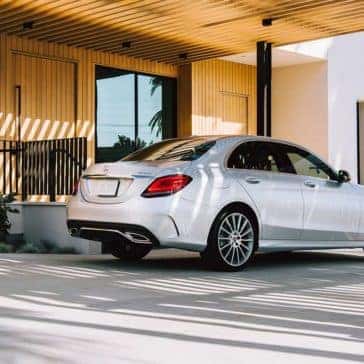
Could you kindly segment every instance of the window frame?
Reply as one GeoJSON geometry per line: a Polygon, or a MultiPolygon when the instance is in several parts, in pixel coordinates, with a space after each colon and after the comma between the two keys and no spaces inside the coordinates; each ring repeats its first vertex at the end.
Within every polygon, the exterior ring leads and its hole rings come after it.
{"type": "MultiPolygon", "coordinates": [[[[302,174],[298,174],[297,171],[293,174],[301,177],[312,178],[317,179],[323,181],[337,181],[337,172],[319,157],[310,151],[306,149],[298,147],[294,145],[285,144],[281,144],[287,146],[288,148],[297,149],[299,155],[301,151],[304,154],[309,153],[307,154],[311,156],[318,161],[321,165],[325,166],[329,173],[326,172],[324,168],[317,168],[323,171],[328,177],[329,178],[324,178],[317,176],[313,176],[302,174]]],[[[306,157],[301,157],[306,160],[311,164],[315,164],[315,163],[311,161],[306,157]]],[[[294,169],[294,164],[293,167],[294,169]]],[[[283,173],[285,172],[280,172],[283,173]]]]}
{"type": "Polygon", "coordinates": [[[229,154],[225,159],[225,168],[229,170],[235,170],[248,171],[261,172],[272,173],[276,174],[277,173],[282,173],[278,170],[279,171],[274,171],[258,169],[237,168],[232,168],[228,166],[229,161],[233,153],[244,144],[252,143],[256,143],[271,144],[271,142],[270,141],[258,140],[251,139],[241,142],[241,141],[235,145],[234,146],[229,152],[229,154]]]}
{"type": "MultiPolygon", "coordinates": [[[[171,107],[172,116],[171,135],[166,138],[161,140],[164,140],[177,137],[177,90],[177,78],[158,74],[149,73],[138,71],[122,68],[112,65],[106,65],[98,63],[95,63],[93,68],[94,72],[94,90],[95,88],[94,97],[94,155],[95,163],[100,163],[97,157],[98,153],[97,152],[98,148],[97,141],[97,129],[98,125],[97,110],[97,80],[96,73],[97,67],[104,67],[102,68],[133,74],[134,78],[134,131],[135,135],[134,142],[138,137],[139,120],[138,91],[138,76],[159,77],[169,80],[173,82],[174,95],[171,107]]],[[[164,110],[165,100],[163,89],[162,90],[161,101],[162,107],[162,111],[164,110]]]]}
{"type": "Polygon", "coordinates": [[[331,178],[329,175],[329,179],[325,179],[318,177],[303,175],[295,173],[284,172],[278,171],[273,171],[253,169],[239,168],[234,168],[228,167],[228,163],[230,158],[237,148],[246,143],[267,143],[274,144],[277,146],[281,146],[294,148],[305,153],[309,153],[322,163],[324,165],[332,172],[332,177],[337,176],[337,171],[333,168],[327,163],[323,161],[323,160],[313,153],[305,148],[298,146],[294,144],[273,140],[266,140],[249,139],[242,141],[240,141],[234,144],[227,154],[224,161],[224,166],[226,170],[248,171],[252,171],[262,173],[281,174],[289,176],[303,177],[310,178],[314,178],[323,181],[333,181],[337,182],[337,178],[331,178]]]}

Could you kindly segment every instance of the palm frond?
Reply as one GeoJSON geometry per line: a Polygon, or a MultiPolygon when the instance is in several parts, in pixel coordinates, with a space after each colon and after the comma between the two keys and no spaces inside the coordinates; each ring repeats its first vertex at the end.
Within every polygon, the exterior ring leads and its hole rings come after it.
{"type": "Polygon", "coordinates": [[[150,93],[152,97],[153,96],[155,92],[158,88],[162,86],[163,82],[163,78],[159,76],[156,76],[152,78],[151,79],[150,81],[151,87],[150,93]]]}
{"type": "Polygon", "coordinates": [[[156,130],[156,136],[161,136],[162,132],[162,110],[160,110],[156,112],[151,119],[148,124],[152,131],[156,130]]]}

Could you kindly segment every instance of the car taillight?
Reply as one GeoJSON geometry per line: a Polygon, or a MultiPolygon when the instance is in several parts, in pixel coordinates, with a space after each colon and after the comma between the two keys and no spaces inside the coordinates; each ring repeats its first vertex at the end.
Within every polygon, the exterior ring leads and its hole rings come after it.
{"type": "Polygon", "coordinates": [[[181,174],[176,174],[174,175],[169,175],[157,178],[152,182],[142,194],[143,197],[158,197],[170,195],[175,193],[181,190],[189,184],[193,179],[189,176],[181,174]]]}
{"type": "Polygon", "coordinates": [[[72,193],[73,196],[77,195],[79,187],[79,181],[76,181],[73,186],[72,193]]]}

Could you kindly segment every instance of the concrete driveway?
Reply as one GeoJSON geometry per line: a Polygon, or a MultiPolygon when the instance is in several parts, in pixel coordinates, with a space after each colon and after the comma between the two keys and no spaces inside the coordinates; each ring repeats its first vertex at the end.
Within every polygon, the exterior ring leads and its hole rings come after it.
{"type": "Polygon", "coordinates": [[[207,271],[201,266],[197,254],[172,251],[155,251],[140,263],[126,264],[105,256],[0,255],[0,363],[174,363],[240,363],[360,363],[364,362],[364,255],[361,250],[333,252],[311,252],[263,255],[257,257],[254,265],[240,273],[223,273],[207,271]]]}

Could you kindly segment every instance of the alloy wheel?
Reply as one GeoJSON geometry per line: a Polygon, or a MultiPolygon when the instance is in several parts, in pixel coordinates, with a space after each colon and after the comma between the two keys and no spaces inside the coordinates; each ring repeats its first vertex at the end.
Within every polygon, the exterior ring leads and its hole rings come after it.
{"type": "Polygon", "coordinates": [[[226,216],[221,223],[218,230],[218,247],[220,255],[225,262],[232,267],[238,267],[243,265],[249,258],[253,252],[254,244],[254,230],[248,218],[243,213],[237,212],[233,212],[226,216]]]}

